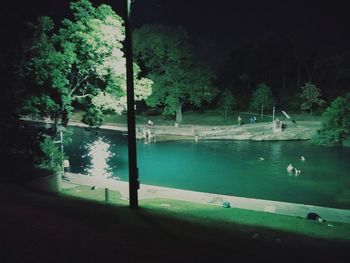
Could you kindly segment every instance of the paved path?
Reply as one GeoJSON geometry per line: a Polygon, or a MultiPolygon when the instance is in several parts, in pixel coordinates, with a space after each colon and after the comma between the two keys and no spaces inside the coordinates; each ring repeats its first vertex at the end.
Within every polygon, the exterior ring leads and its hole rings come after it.
{"type": "MultiPolygon", "coordinates": [[[[141,184],[139,192],[139,199],[164,198],[186,201],[209,204],[221,206],[225,200],[231,203],[231,207],[251,210],[262,211],[286,215],[304,217],[311,212],[317,213],[319,215],[324,219],[328,221],[333,221],[337,222],[350,223],[350,210],[332,208],[308,205],[282,202],[249,198],[222,195],[200,192],[177,189],[156,186],[141,184]]],[[[66,176],[71,180],[63,183],[63,188],[69,188],[74,187],[74,184],[82,185],[95,186],[101,188],[108,188],[120,192],[123,199],[129,199],[129,187],[127,182],[120,181],[112,179],[97,178],[79,174],[70,173],[66,173],[66,176]]]]}

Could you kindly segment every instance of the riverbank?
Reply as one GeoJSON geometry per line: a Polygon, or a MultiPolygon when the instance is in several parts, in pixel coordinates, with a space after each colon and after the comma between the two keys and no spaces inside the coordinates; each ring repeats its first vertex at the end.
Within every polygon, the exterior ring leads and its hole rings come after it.
{"type": "MultiPolygon", "coordinates": [[[[286,128],[281,132],[272,132],[272,123],[268,122],[251,124],[245,124],[240,126],[236,125],[223,125],[219,126],[203,125],[176,125],[172,126],[168,125],[158,125],[156,124],[147,128],[157,141],[182,140],[239,140],[262,141],[293,140],[309,140],[321,127],[321,121],[298,121],[297,124],[290,122],[286,122],[286,128]]],[[[120,123],[104,123],[99,129],[115,130],[127,133],[127,125],[120,123]]],[[[144,139],[144,133],[145,125],[136,125],[136,135],[137,139],[144,139]]],[[[77,120],[70,120],[68,126],[89,128],[89,126],[77,120]]],[[[21,118],[22,120],[43,123],[49,123],[48,121],[40,120],[35,120],[28,118],[21,118]]]]}
{"type": "MultiPolygon", "coordinates": [[[[272,123],[266,123],[246,124],[241,126],[233,125],[212,126],[204,125],[179,125],[175,126],[163,125],[154,125],[150,127],[151,134],[154,135],[157,141],[178,140],[193,140],[197,137],[198,140],[240,140],[263,141],[288,140],[307,140],[311,138],[321,126],[321,121],[300,121],[296,124],[291,122],[287,123],[287,127],[282,132],[272,133],[272,123]]],[[[115,130],[127,132],[127,126],[123,124],[106,123],[99,128],[104,129],[115,130]]],[[[143,139],[143,133],[144,125],[136,125],[138,139],[143,139]]],[[[68,125],[79,127],[89,127],[86,125],[77,121],[70,121],[68,125]]]]}

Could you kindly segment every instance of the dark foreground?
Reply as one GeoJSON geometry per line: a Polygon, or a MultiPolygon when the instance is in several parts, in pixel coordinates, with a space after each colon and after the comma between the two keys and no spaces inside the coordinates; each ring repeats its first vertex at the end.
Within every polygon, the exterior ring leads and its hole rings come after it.
{"type": "Polygon", "coordinates": [[[129,207],[104,205],[65,197],[28,192],[22,189],[7,185],[0,185],[0,262],[153,262],[333,262],[348,262],[349,242],[319,240],[283,233],[265,234],[257,235],[252,231],[196,224],[188,220],[181,220],[168,217],[149,209],[130,210],[129,207]]]}

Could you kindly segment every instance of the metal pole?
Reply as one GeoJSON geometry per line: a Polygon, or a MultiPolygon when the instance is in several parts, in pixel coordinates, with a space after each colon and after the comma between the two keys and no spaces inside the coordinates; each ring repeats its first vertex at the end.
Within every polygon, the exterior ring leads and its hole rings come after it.
{"type": "Polygon", "coordinates": [[[273,112],[272,119],[274,122],[275,114],[275,106],[273,106],[273,112]]]}
{"type": "Polygon", "coordinates": [[[64,151],[63,140],[63,136],[62,129],[60,129],[60,136],[61,152],[61,172],[63,177],[64,175],[64,169],[63,165],[64,159],[63,161],[64,151]]]}
{"type": "Polygon", "coordinates": [[[105,202],[109,202],[109,188],[105,188],[105,202]]]}
{"type": "Polygon", "coordinates": [[[128,152],[129,174],[129,204],[130,208],[134,209],[138,208],[138,191],[139,187],[138,174],[137,162],[136,145],[136,135],[134,99],[134,91],[133,68],[132,39],[131,16],[131,0],[125,0],[126,7],[125,32],[125,44],[126,66],[126,73],[127,95],[127,108],[128,130],[128,152]]]}

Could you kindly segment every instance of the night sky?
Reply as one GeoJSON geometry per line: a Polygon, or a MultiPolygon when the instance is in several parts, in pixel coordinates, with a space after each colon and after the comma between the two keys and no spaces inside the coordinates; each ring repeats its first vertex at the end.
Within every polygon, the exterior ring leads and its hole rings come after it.
{"type": "MultiPolygon", "coordinates": [[[[302,31],[321,36],[320,41],[325,41],[329,35],[329,41],[340,43],[349,40],[350,18],[345,1],[236,1],[164,0],[135,0],[133,12],[134,18],[134,27],[137,28],[144,24],[155,23],[165,24],[173,26],[180,26],[187,30],[194,45],[208,61],[216,65],[224,60],[233,49],[245,44],[253,43],[267,35],[290,31],[302,31]]],[[[2,4],[1,15],[2,46],[13,48],[20,40],[23,29],[24,21],[33,20],[39,15],[48,15],[59,21],[71,15],[68,0],[35,0],[28,1],[8,1],[2,4]]],[[[118,14],[122,15],[123,0],[106,1],[100,0],[93,0],[92,2],[95,6],[102,3],[110,4],[118,14]]]]}

